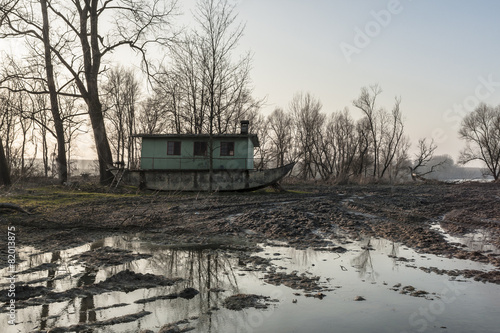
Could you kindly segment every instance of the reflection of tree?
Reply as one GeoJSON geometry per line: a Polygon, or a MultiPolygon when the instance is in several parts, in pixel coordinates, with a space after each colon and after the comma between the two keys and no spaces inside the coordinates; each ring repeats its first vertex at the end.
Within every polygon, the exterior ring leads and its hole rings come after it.
{"type": "MultiPolygon", "coordinates": [[[[94,300],[94,295],[89,295],[82,298],[81,303],[79,315],[79,323],[94,322],[96,321],[96,316],[94,300]]],[[[89,286],[95,283],[97,270],[96,268],[92,268],[86,267],[84,273],[79,279],[77,283],[77,287],[89,286]]],[[[91,244],[90,251],[94,250],[103,246],[104,242],[102,239],[91,244]]]]}
{"type": "Polygon", "coordinates": [[[394,242],[391,242],[391,249],[390,256],[391,258],[395,258],[398,257],[398,252],[399,246],[398,248],[394,242]]]}
{"type": "MultiPolygon", "coordinates": [[[[199,323],[206,332],[217,331],[218,324],[213,322],[213,317],[210,311],[214,306],[220,306],[223,297],[227,297],[217,290],[226,290],[233,294],[239,292],[236,274],[233,267],[237,261],[224,253],[210,248],[184,249],[158,248],[150,249],[153,257],[148,260],[148,271],[171,278],[176,277],[184,279],[171,287],[178,291],[188,287],[196,288],[200,292],[195,299],[188,301],[177,301],[172,304],[173,309],[169,309],[169,322],[188,318],[195,315],[200,316],[199,323]],[[203,317],[199,314],[209,314],[203,317]]],[[[133,270],[138,270],[134,261],[125,265],[133,270]]],[[[145,304],[143,309],[151,311],[151,304],[145,304]]],[[[169,287],[164,293],[171,293],[172,291],[169,287]]],[[[166,319],[159,317],[157,321],[162,322],[166,319]]],[[[145,299],[150,295],[145,295],[145,299]]]]}
{"type": "Polygon", "coordinates": [[[370,251],[374,249],[371,246],[371,239],[369,239],[367,245],[362,247],[363,251],[356,257],[352,259],[351,264],[355,267],[359,269],[359,273],[360,277],[365,277],[367,273],[371,274],[373,281],[375,278],[375,274],[372,260],[370,251]]]}
{"type": "MultiPolygon", "coordinates": [[[[49,304],[44,304],[43,306],[42,304],[41,315],[41,319],[40,330],[45,330],[47,325],[47,318],[49,314],[49,304]]],[[[54,287],[54,280],[53,280],[56,274],[57,268],[49,268],[48,273],[47,288],[50,289],[54,287]]],[[[54,263],[61,259],[60,252],[61,251],[56,251],[52,253],[51,261],[49,262],[54,263]]]]}
{"type": "MultiPolygon", "coordinates": [[[[153,256],[148,259],[137,260],[123,264],[99,269],[92,267],[86,267],[83,273],[76,281],[76,287],[85,287],[112,276],[121,271],[127,269],[140,273],[148,273],[173,278],[179,277],[183,280],[171,286],[143,290],[143,298],[146,298],[180,292],[184,288],[191,287],[199,290],[200,294],[191,300],[186,300],[181,298],[173,300],[161,300],[145,303],[142,309],[153,312],[159,323],[173,322],[194,316],[199,316],[198,325],[206,332],[217,332],[219,328],[231,325],[234,319],[210,314],[214,307],[220,307],[226,295],[240,292],[237,279],[237,259],[227,252],[208,247],[200,248],[176,249],[137,242],[133,239],[113,238],[95,242],[81,251],[93,250],[103,246],[109,246],[115,248],[132,249],[141,253],[149,253],[153,256]],[[226,293],[219,292],[224,289],[226,293]]],[[[76,317],[80,323],[97,322],[98,312],[94,310],[104,302],[110,305],[122,302],[133,303],[134,299],[118,294],[110,297],[102,295],[89,296],[82,298],[78,297],[71,300],[59,314],[66,312],[69,306],[74,305],[77,310],[76,317]],[[113,301],[114,296],[122,300],[113,301]]],[[[42,305],[41,310],[41,318],[36,319],[40,322],[40,330],[46,330],[51,327],[50,314],[54,315],[53,307],[49,309],[49,305],[42,305]]],[[[53,262],[66,261],[65,251],[51,253],[51,257],[40,258],[40,260],[53,262]]],[[[58,267],[49,269],[47,287],[54,287],[56,283],[58,267]]],[[[67,322],[74,320],[68,317],[67,322]]],[[[137,321],[137,325],[141,325],[141,321],[137,321]]],[[[249,276],[253,272],[246,272],[249,276]]]]}
{"type": "MultiPolygon", "coordinates": [[[[79,323],[94,322],[96,321],[96,312],[94,311],[95,307],[94,302],[94,295],[89,295],[82,298],[81,302],[79,319],[79,323]]],[[[95,283],[96,275],[96,269],[86,268],[84,273],[79,279],[77,283],[77,287],[87,286],[91,285],[95,283]]]]}

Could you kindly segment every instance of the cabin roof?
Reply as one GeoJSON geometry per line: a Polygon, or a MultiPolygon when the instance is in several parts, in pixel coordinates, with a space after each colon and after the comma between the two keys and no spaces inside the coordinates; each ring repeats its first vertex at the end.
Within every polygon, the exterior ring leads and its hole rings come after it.
{"type": "MultiPolygon", "coordinates": [[[[194,139],[208,140],[211,136],[208,134],[134,134],[133,137],[150,138],[164,138],[173,140],[194,139]]],[[[213,139],[238,139],[249,138],[252,142],[255,147],[260,147],[260,143],[256,134],[217,134],[212,136],[213,139]]]]}

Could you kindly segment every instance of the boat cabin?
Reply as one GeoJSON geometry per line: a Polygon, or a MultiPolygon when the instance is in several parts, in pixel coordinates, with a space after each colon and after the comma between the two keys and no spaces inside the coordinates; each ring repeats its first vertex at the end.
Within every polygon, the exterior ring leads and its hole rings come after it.
{"type": "MultiPolygon", "coordinates": [[[[209,144],[210,136],[206,134],[139,134],[134,136],[142,138],[141,155],[141,170],[209,170],[209,144]]],[[[213,162],[213,170],[250,170],[254,169],[254,148],[259,146],[257,135],[248,133],[248,121],[242,121],[242,129],[241,134],[225,134],[212,136],[213,162]]]]}

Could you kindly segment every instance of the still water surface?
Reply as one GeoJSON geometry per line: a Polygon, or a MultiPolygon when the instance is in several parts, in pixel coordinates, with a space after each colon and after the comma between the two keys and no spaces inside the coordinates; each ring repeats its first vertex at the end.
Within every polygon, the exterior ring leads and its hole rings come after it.
{"type": "MultiPolygon", "coordinates": [[[[478,282],[468,279],[424,272],[420,268],[493,270],[492,266],[465,260],[451,259],[419,253],[398,244],[382,239],[367,238],[342,244],[348,251],[340,254],[326,251],[300,250],[278,244],[262,245],[263,251],[252,254],[271,259],[277,270],[289,273],[296,271],[307,276],[320,276],[320,284],[328,288],[323,299],[305,297],[303,291],[264,283],[265,272],[249,270],[238,263],[238,253],[204,248],[187,248],[177,249],[141,241],[141,236],[111,237],[78,247],[52,253],[37,253],[36,249],[27,247],[20,250],[19,272],[46,263],[56,264],[50,269],[18,275],[18,280],[27,282],[42,279],[46,281],[29,284],[53,288],[56,292],[98,283],[121,271],[128,269],[138,273],[149,273],[184,280],[173,285],[129,292],[110,292],[88,297],[17,309],[17,326],[9,326],[2,320],[2,332],[28,332],[60,326],[65,327],[80,323],[95,322],[148,310],[152,313],[129,323],[94,327],[94,332],[135,332],[145,329],[157,331],[165,324],[188,319],[181,327],[193,327],[192,332],[497,332],[500,325],[500,285],[478,282]],[[102,267],[90,270],[70,257],[103,246],[129,250],[139,253],[152,255],[152,257],[110,267],[102,267]],[[224,298],[239,293],[265,295],[277,300],[264,310],[250,309],[235,312],[222,307],[224,298]],[[192,299],[165,299],[139,304],[134,302],[138,300],[177,292],[190,286],[201,292],[192,299]],[[413,297],[399,292],[405,285],[430,293],[422,297],[413,297]],[[353,301],[358,296],[362,296],[365,301],[353,301]],[[401,288],[392,288],[400,283],[401,288]]],[[[8,276],[7,269],[2,269],[0,275],[8,276]]]]}

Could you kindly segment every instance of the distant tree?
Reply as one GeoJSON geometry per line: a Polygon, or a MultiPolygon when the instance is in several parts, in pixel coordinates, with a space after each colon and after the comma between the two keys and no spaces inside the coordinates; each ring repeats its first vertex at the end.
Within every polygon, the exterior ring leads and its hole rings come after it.
{"type": "Polygon", "coordinates": [[[391,113],[377,106],[377,98],[383,92],[379,85],[373,85],[368,88],[365,87],[361,89],[361,94],[357,99],[353,101],[354,106],[361,110],[364,116],[364,124],[370,136],[370,150],[373,155],[373,170],[372,174],[374,178],[383,178],[388,169],[393,165],[394,159],[403,144],[404,138],[404,126],[402,117],[402,113],[400,109],[401,99],[396,97],[391,113]]]}
{"type": "Polygon", "coordinates": [[[132,70],[119,67],[111,69],[107,75],[107,81],[103,85],[103,92],[105,93],[104,102],[106,108],[105,117],[109,121],[110,135],[110,141],[115,150],[116,161],[126,163],[124,164],[128,169],[134,157],[134,147],[132,137],[136,130],[136,108],[140,94],[139,82],[132,70]]]}
{"type": "Polygon", "coordinates": [[[39,141],[41,141],[41,146],[43,170],[42,172],[45,177],[48,177],[50,168],[49,161],[49,137],[48,133],[54,134],[52,130],[50,125],[51,121],[50,113],[46,112],[51,108],[48,106],[49,102],[46,94],[34,95],[33,102],[34,106],[32,115],[31,116],[33,120],[37,125],[37,130],[39,134],[39,141]]]}
{"type": "Polygon", "coordinates": [[[290,155],[293,148],[293,119],[290,113],[286,113],[280,108],[276,108],[268,117],[268,123],[272,145],[271,151],[276,162],[276,166],[279,167],[283,166],[292,160],[290,155]]]}
{"type": "Polygon", "coordinates": [[[137,121],[137,128],[140,133],[149,134],[158,134],[166,132],[169,126],[168,123],[168,117],[167,113],[168,111],[163,108],[161,103],[156,96],[147,98],[140,103],[140,109],[137,121]]]}
{"type": "Polygon", "coordinates": [[[77,145],[75,145],[75,140],[82,134],[88,133],[88,119],[86,116],[85,105],[81,99],[70,96],[59,96],[59,103],[65,135],[65,140],[68,168],[68,177],[74,172],[72,165],[74,164],[73,157],[74,152],[77,150],[77,145]]]}
{"type": "Polygon", "coordinates": [[[439,170],[443,167],[450,163],[450,160],[444,159],[437,161],[433,159],[435,150],[437,149],[437,145],[435,144],[433,138],[430,143],[424,138],[418,140],[418,151],[415,155],[412,165],[409,166],[411,176],[413,180],[417,180],[419,178],[439,170]]]}
{"type": "Polygon", "coordinates": [[[296,93],[290,103],[289,108],[294,120],[294,125],[296,129],[296,143],[298,151],[300,163],[300,174],[303,179],[316,178],[318,170],[315,164],[322,157],[318,155],[320,143],[322,139],[322,131],[326,117],[321,111],[322,105],[320,101],[308,93],[296,93]]]}
{"type": "Polygon", "coordinates": [[[259,146],[254,151],[254,167],[258,169],[262,169],[267,168],[269,164],[271,159],[270,139],[269,124],[265,116],[257,112],[249,118],[250,124],[249,133],[256,134],[259,140],[259,146]]]}
{"type": "Polygon", "coordinates": [[[464,164],[475,160],[479,160],[485,163],[489,173],[498,182],[500,175],[500,106],[494,107],[482,103],[472,112],[465,116],[461,123],[459,134],[461,139],[465,140],[467,146],[460,152],[459,163],[464,164]]]}
{"type": "MultiPolygon", "coordinates": [[[[179,134],[187,132],[192,133],[193,128],[197,128],[193,123],[194,117],[191,116],[190,109],[187,104],[188,95],[186,95],[184,77],[178,69],[173,69],[156,74],[153,88],[154,100],[157,105],[155,107],[164,110],[163,115],[165,118],[166,132],[179,134]]],[[[195,110],[193,116],[197,115],[195,110]]]]}
{"type": "Polygon", "coordinates": [[[332,113],[327,124],[327,127],[325,140],[327,140],[332,152],[331,154],[334,176],[340,181],[344,181],[348,179],[351,173],[353,173],[353,167],[360,142],[356,134],[356,123],[349,114],[349,110],[346,108],[341,112],[336,112],[332,113]]]}
{"type": "Polygon", "coordinates": [[[362,176],[366,177],[368,174],[368,167],[372,164],[373,158],[369,150],[371,146],[371,140],[370,127],[369,122],[367,118],[361,118],[356,124],[356,131],[358,144],[357,145],[357,149],[356,156],[353,167],[354,171],[354,175],[358,176],[358,177],[362,176]]]}

